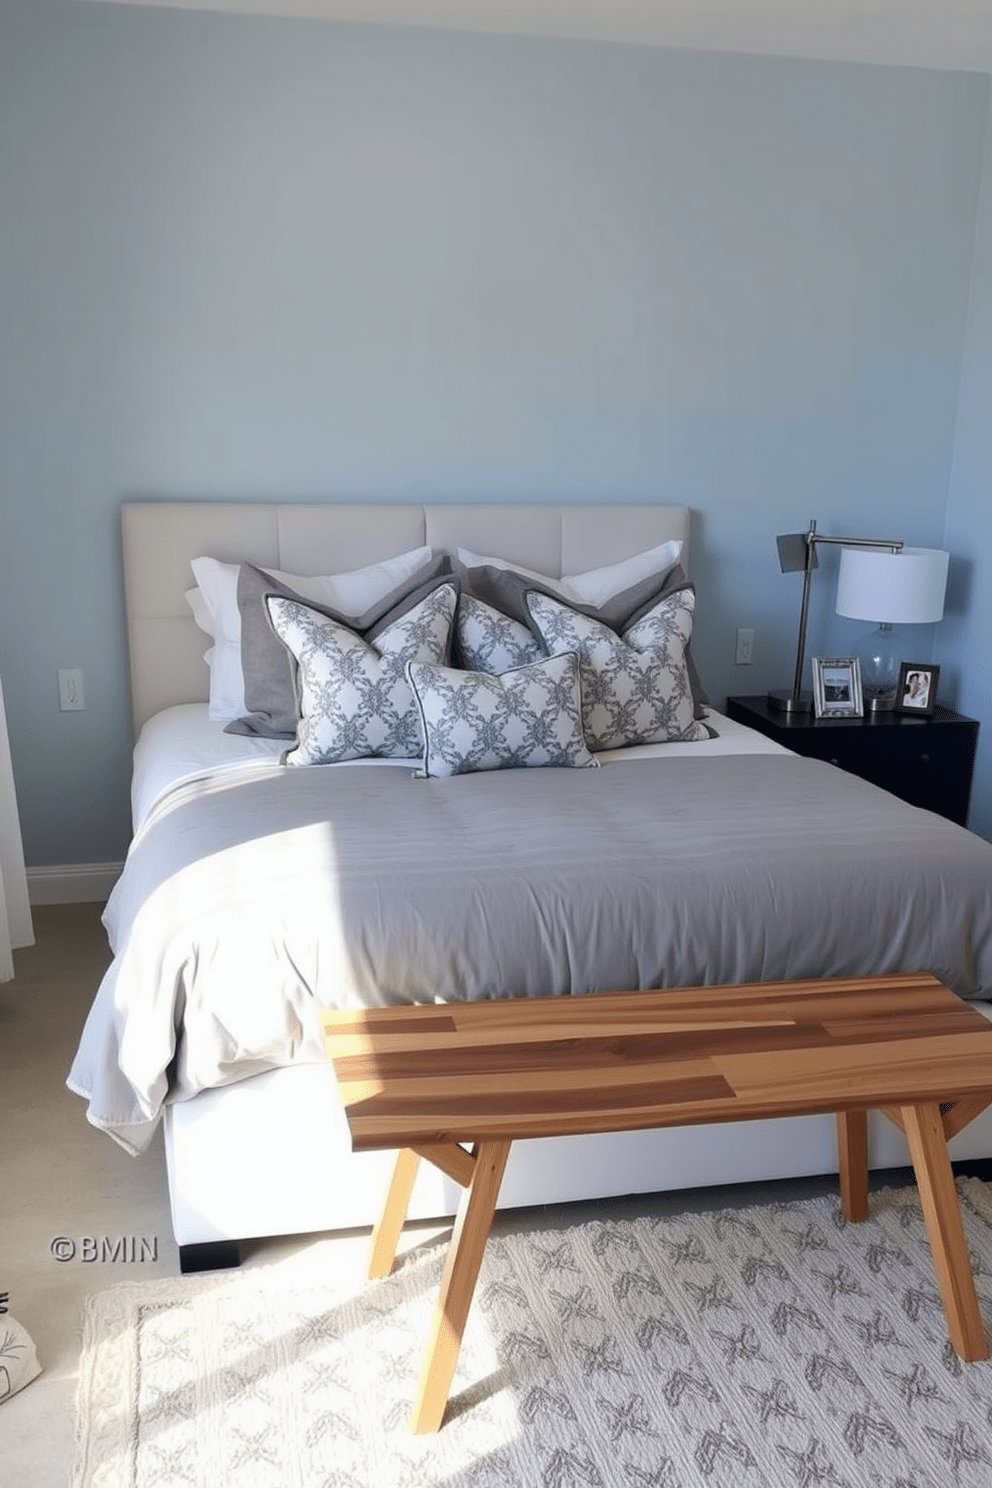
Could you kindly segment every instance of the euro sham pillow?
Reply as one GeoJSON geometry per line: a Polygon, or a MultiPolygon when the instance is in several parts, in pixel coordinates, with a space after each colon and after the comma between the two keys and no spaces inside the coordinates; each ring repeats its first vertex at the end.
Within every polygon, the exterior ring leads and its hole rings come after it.
{"type": "Polygon", "coordinates": [[[369,637],[371,630],[395,622],[452,574],[449,556],[441,555],[420,567],[387,591],[379,592],[358,615],[322,600],[315,600],[264,570],[247,563],[241,565],[237,585],[238,604],[241,617],[240,655],[244,682],[244,708],[241,715],[225,729],[228,733],[291,738],[296,732],[297,698],[290,656],[273,631],[264,602],[271,593],[309,604],[315,611],[369,637]]]}
{"type": "Polygon", "coordinates": [[[567,652],[498,675],[413,662],[407,664],[407,676],[415,696],[424,743],[421,776],[434,778],[501,769],[549,767],[593,767],[597,764],[587,748],[583,732],[579,660],[575,653],[567,652]]]}
{"type": "MultiPolygon", "coordinates": [[[[215,643],[205,655],[210,671],[209,715],[217,721],[227,722],[246,713],[241,655],[242,627],[237,591],[241,563],[228,563],[208,556],[201,556],[190,561],[196,587],[185,593],[196,623],[215,643]]],[[[432,555],[431,547],[423,546],[377,563],[331,575],[303,576],[270,569],[269,573],[278,583],[290,587],[303,601],[328,605],[356,623],[372,608],[429,565],[432,555]]]]}
{"type": "Polygon", "coordinates": [[[315,608],[273,593],[264,601],[275,632],[293,659],[299,714],[295,745],[283,754],[283,763],[292,766],[316,765],[369,757],[414,758],[422,753],[418,712],[406,673],[408,662],[442,664],[447,660],[457,599],[457,583],[442,583],[398,619],[375,632],[374,640],[360,635],[315,608]]]}
{"type": "Polygon", "coordinates": [[[710,731],[696,719],[686,659],[695,608],[695,595],[691,588],[682,588],[664,598],[620,635],[599,620],[592,619],[550,597],[532,590],[526,598],[534,624],[549,652],[554,655],[573,651],[579,654],[585,738],[590,749],[596,751],[652,743],[709,739],[710,731]]]}

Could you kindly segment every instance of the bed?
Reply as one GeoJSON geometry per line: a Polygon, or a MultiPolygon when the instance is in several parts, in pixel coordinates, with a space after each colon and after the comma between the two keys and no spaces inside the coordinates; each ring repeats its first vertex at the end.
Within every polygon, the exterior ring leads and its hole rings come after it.
{"type": "MultiPolygon", "coordinates": [[[[137,1153],[163,1125],[173,1227],[184,1269],[233,1262],[241,1239],[367,1226],[376,1220],[392,1162],[389,1153],[354,1154],[319,1031],[319,1006],[652,987],[930,969],[982,1009],[992,990],[992,846],[819,761],[801,760],[705,705],[682,631],[673,665],[685,665],[664,742],[630,744],[590,721],[588,672],[579,675],[571,604],[527,575],[579,576],[575,614],[611,616],[620,571],[629,596],[647,594],[649,625],[660,575],[637,568],[641,557],[672,547],[674,575],[689,567],[689,512],[671,506],[411,506],[137,502],[122,506],[122,541],[135,749],[133,846],[105,915],[115,959],[94,1003],[68,1083],[88,1101],[88,1118],[137,1153]],[[321,748],[318,682],[306,693],[315,635],[340,621],[341,593],[292,588],[301,576],[344,575],[393,562],[400,554],[412,564],[364,618],[409,588],[434,626],[458,575],[451,615],[479,596],[526,605],[541,655],[505,672],[540,687],[540,747],[530,763],[569,763],[576,768],[470,769],[459,743],[465,656],[403,669],[417,704],[418,739],[429,739],[427,780],[420,753],[294,769],[321,748]],[[191,564],[205,558],[238,582],[244,638],[227,636],[227,657],[241,653],[264,590],[265,644],[292,655],[305,719],[290,737],[263,672],[255,677],[251,732],[230,732],[216,701],[225,639],[216,635],[208,669],[191,564]],[[548,727],[548,698],[582,707],[584,728],[548,727]]],[[[812,1117],[737,1127],[699,1127],[517,1144],[500,1194],[504,1208],[837,1170],[834,1121],[812,1117]]],[[[461,1191],[439,1171],[423,1171],[409,1211],[413,1219],[453,1214],[461,1191]]],[[[992,1156],[992,1116],[956,1137],[952,1157],[992,1156]]],[[[879,1123],[871,1132],[873,1166],[906,1162],[902,1136],[879,1123]]],[[[691,629],[692,590],[664,573],[670,624],[691,629]]],[[[391,636],[391,613],[359,628],[366,637],[391,636]]]]}

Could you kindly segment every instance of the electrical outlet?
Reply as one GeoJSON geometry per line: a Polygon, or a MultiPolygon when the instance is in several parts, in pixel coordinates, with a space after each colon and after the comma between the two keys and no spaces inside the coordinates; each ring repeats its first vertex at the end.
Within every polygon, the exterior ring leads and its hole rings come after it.
{"type": "Polygon", "coordinates": [[[755,633],[753,628],[739,628],[737,632],[736,655],[735,660],[737,665],[749,665],[753,663],[755,633]]]}
{"type": "Polygon", "coordinates": [[[82,670],[78,669],[58,669],[59,705],[61,711],[70,711],[85,710],[82,670]]]}

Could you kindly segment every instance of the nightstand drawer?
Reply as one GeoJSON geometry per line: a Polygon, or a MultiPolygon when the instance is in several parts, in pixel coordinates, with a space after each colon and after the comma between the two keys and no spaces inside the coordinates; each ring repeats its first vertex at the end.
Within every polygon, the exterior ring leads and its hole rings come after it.
{"type": "Polygon", "coordinates": [[[811,714],[795,716],[773,712],[764,697],[728,698],[727,716],[751,727],[800,754],[830,762],[893,793],[913,805],[930,810],[964,825],[967,817],[979,723],[941,707],[930,720],[893,713],[876,715],[863,719],[817,719],[811,714]]]}
{"type": "Polygon", "coordinates": [[[834,740],[835,747],[821,757],[899,796],[911,804],[963,821],[966,817],[971,778],[970,759],[962,759],[960,749],[951,735],[928,732],[926,725],[918,725],[924,732],[903,735],[892,730],[870,733],[853,748],[848,741],[834,740]]]}

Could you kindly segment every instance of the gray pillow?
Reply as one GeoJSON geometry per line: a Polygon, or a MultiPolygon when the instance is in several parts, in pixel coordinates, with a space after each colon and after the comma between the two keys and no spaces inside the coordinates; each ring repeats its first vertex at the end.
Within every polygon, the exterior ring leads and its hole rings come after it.
{"type": "Polygon", "coordinates": [[[597,767],[586,745],[583,730],[579,659],[575,653],[565,653],[513,669],[498,676],[482,671],[467,671],[410,661],[405,670],[419,710],[424,749],[421,777],[444,777],[473,772],[512,768],[559,767],[597,767]]]}
{"type": "Polygon", "coordinates": [[[246,715],[227,724],[225,733],[291,739],[297,731],[297,705],[292,658],[272,627],[264,599],[270,594],[298,602],[371,640],[429,594],[440,582],[451,581],[451,561],[447,554],[441,554],[357,617],[308,600],[251,563],[241,564],[236,588],[242,627],[241,648],[245,690],[246,715]]]}
{"type": "MultiPolygon", "coordinates": [[[[550,585],[544,585],[513,570],[493,567],[469,568],[456,563],[456,571],[461,579],[462,591],[525,626],[544,644],[527,604],[527,593],[536,592],[561,603],[561,595],[550,585]]],[[[651,575],[612,597],[600,606],[569,602],[569,608],[578,614],[601,622],[619,634],[638,622],[663,599],[684,589],[696,592],[679,564],[660,577],[651,575]]],[[[694,717],[704,718],[709,700],[697,672],[690,650],[686,651],[685,663],[692,695],[694,717]]]]}

